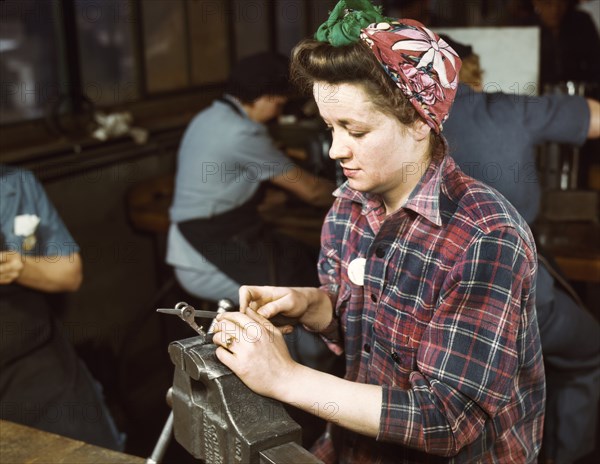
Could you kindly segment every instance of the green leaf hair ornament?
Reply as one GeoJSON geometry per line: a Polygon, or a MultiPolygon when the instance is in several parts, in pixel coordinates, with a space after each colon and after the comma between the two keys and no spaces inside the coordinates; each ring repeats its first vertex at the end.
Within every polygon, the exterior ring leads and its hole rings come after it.
{"type": "Polygon", "coordinates": [[[358,41],[362,29],[373,23],[384,22],[389,20],[381,14],[381,7],[377,7],[372,4],[370,0],[340,0],[330,14],[329,18],[320,26],[315,34],[315,39],[321,42],[326,42],[335,47],[349,45],[358,41]]]}

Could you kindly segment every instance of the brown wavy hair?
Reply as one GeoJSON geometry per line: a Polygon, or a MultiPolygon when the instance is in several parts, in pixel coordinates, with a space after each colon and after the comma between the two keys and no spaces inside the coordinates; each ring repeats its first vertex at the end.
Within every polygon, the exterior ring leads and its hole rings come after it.
{"type": "MultiPolygon", "coordinates": [[[[360,85],[369,97],[372,103],[382,112],[398,119],[402,124],[409,126],[418,120],[422,118],[407,98],[387,74],[368,46],[361,41],[342,47],[334,47],[327,43],[317,41],[313,39],[306,39],[297,44],[292,53],[290,76],[293,84],[304,94],[310,94],[314,83],[320,81],[335,85],[345,83],[360,85]]],[[[432,130],[430,134],[430,143],[431,153],[437,154],[444,151],[438,148],[445,144],[443,137],[432,130]]]]}

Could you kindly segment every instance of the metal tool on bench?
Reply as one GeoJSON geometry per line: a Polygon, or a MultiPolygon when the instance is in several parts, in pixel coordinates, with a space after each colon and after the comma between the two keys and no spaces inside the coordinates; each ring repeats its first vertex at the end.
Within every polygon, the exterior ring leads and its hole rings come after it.
{"type": "MultiPolygon", "coordinates": [[[[190,454],[208,464],[224,463],[277,464],[296,462],[311,464],[321,462],[300,445],[302,432],[300,426],[291,419],[280,402],[254,393],[228,368],[217,359],[215,352],[217,347],[212,342],[213,323],[207,333],[193,321],[195,317],[213,317],[222,312],[236,308],[230,300],[219,300],[217,311],[198,311],[185,303],[178,303],[174,309],[159,309],[158,312],[178,315],[197,332],[198,336],[169,343],[169,355],[175,367],[173,384],[167,395],[172,411],[148,463],[158,463],[162,459],[172,429],[176,439],[190,454]]],[[[280,325],[293,322],[287,317],[280,325]]]]}

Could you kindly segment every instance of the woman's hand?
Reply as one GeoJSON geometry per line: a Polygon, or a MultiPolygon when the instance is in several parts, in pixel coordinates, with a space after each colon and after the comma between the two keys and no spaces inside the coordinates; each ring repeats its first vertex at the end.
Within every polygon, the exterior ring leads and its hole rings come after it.
{"type": "Polygon", "coordinates": [[[250,389],[262,395],[277,398],[287,389],[286,384],[292,378],[296,364],[289,355],[282,333],[265,318],[251,309],[247,309],[245,313],[235,312],[227,312],[217,316],[218,324],[212,342],[219,346],[216,352],[217,358],[233,371],[250,389]]]}
{"type": "Polygon", "coordinates": [[[217,316],[218,326],[212,341],[218,346],[216,353],[218,359],[231,369],[250,389],[259,394],[287,403],[361,434],[376,437],[379,432],[383,393],[381,386],[351,382],[329,374],[315,370],[297,363],[291,359],[281,332],[266,319],[248,307],[245,313],[235,312],[226,312],[217,316]]]}
{"type": "MultiPolygon", "coordinates": [[[[285,287],[263,286],[242,286],[239,291],[240,311],[245,314],[249,308],[265,318],[269,319],[278,314],[299,319],[299,322],[316,331],[320,331],[329,325],[333,316],[331,301],[326,293],[317,288],[307,287],[285,287]]],[[[285,326],[278,328],[284,333],[290,333],[293,326],[285,326]]]]}
{"type": "Polygon", "coordinates": [[[23,269],[24,265],[22,256],[18,253],[13,251],[0,251],[0,285],[6,285],[15,282],[19,277],[23,269]]]}

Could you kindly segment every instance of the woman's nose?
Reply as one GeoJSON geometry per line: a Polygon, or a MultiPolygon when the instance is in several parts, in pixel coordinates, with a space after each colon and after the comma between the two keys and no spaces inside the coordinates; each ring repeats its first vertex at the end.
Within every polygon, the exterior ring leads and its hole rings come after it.
{"type": "Polygon", "coordinates": [[[343,138],[339,136],[333,135],[332,142],[331,146],[329,150],[329,157],[334,160],[347,158],[351,156],[351,151],[347,143],[344,142],[343,138]]]}

